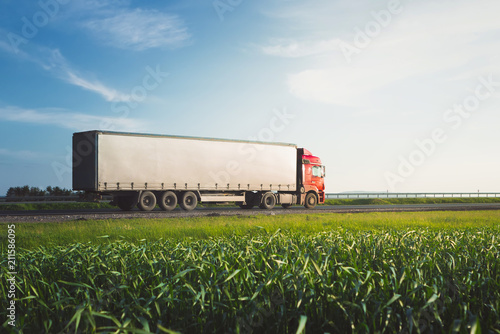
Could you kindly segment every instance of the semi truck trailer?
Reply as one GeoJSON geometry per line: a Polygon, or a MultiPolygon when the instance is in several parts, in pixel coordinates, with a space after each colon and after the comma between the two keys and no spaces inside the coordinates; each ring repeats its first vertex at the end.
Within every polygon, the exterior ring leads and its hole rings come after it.
{"type": "Polygon", "coordinates": [[[113,132],[96,130],[73,133],[73,190],[84,191],[86,199],[99,200],[105,195],[112,196],[112,202],[123,210],[128,211],[137,206],[140,210],[147,211],[153,210],[158,205],[162,210],[169,211],[174,210],[177,205],[187,211],[195,209],[198,203],[219,203],[234,202],[244,209],[250,209],[257,206],[263,209],[272,209],[277,205],[287,208],[295,204],[311,208],[325,201],[325,166],[321,164],[321,159],[304,148],[299,148],[294,144],[161,135],[113,132]]]}

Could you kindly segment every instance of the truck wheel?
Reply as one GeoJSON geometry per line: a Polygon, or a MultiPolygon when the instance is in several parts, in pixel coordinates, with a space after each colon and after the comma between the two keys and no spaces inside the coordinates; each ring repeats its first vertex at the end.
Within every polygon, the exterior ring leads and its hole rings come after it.
{"type": "Polygon", "coordinates": [[[146,192],[142,192],[142,193],[139,200],[138,207],[143,211],[150,211],[154,209],[156,205],[156,198],[155,196],[152,192],[148,191],[144,191],[146,192]]]}
{"type": "Polygon", "coordinates": [[[131,211],[137,203],[133,196],[118,196],[114,198],[114,201],[119,208],[124,211],[131,211]]]}
{"type": "Polygon", "coordinates": [[[261,203],[259,206],[261,209],[265,209],[269,210],[273,209],[276,203],[276,199],[273,193],[269,192],[268,192],[264,194],[262,198],[261,203]]]}
{"type": "Polygon", "coordinates": [[[171,191],[166,191],[161,194],[159,201],[159,205],[162,210],[166,211],[170,211],[174,210],[177,204],[177,197],[175,193],[171,191]]]}
{"type": "Polygon", "coordinates": [[[311,209],[315,207],[317,203],[317,198],[315,194],[311,192],[306,195],[305,201],[305,205],[304,205],[307,209],[311,209]]]}
{"type": "Polygon", "coordinates": [[[189,191],[182,194],[179,204],[181,208],[187,211],[190,211],[196,208],[197,204],[198,201],[196,196],[193,192],[189,191]]]}

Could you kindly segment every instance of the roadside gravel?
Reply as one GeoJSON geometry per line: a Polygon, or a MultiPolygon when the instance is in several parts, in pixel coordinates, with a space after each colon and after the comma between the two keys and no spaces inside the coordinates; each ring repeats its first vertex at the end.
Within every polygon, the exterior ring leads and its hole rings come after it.
{"type": "Polygon", "coordinates": [[[243,215],[247,216],[264,215],[301,214],[342,213],[387,212],[399,212],[406,211],[410,212],[429,211],[459,211],[482,210],[500,210],[500,203],[476,203],[464,204],[459,204],[393,205],[361,205],[329,206],[325,205],[319,206],[312,210],[305,209],[299,206],[288,209],[276,208],[272,210],[264,210],[258,209],[244,210],[234,207],[199,208],[189,212],[184,211],[178,208],[170,212],[165,212],[158,209],[148,212],[144,212],[136,210],[125,212],[115,209],[77,210],[56,210],[34,211],[6,211],[0,212],[0,222],[30,223],[61,222],[80,220],[98,220],[121,219],[148,218],[152,219],[171,218],[186,218],[218,216],[228,216],[243,215]]]}

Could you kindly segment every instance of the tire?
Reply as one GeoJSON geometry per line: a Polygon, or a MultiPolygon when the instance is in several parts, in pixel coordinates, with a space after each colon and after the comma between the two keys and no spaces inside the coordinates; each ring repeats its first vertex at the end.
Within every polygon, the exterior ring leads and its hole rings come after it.
{"type": "Polygon", "coordinates": [[[193,192],[189,191],[182,194],[181,197],[179,204],[182,209],[188,211],[194,210],[196,208],[198,200],[196,195],[193,192]]]}
{"type": "Polygon", "coordinates": [[[311,192],[306,195],[305,202],[304,206],[308,209],[310,209],[314,208],[317,204],[317,198],[315,194],[311,192]]]}
{"type": "Polygon", "coordinates": [[[114,198],[114,201],[119,208],[124,211],[131,211],[137,203],[135,198],[133,197],[135,196],[118,196],[114,198]]]}
{"type": "Polygon", "coordinates": [[[282,204],[281,206],[285,209],[289,209],[292,205],[293,204],[282,204]]]}
{"type": "Polygon", "coordinates": [[[156,201],[156,197],[153,193],[149,191],[144,191],[146,192],[142,192],[139,199],[139,203],[137,205],[140,210],[145,211],[150,211],[154,209],[156,205],[157,199],[156,201]]]}
{"type": "Polygon", "coordinates": [[[161,193],[159,200],[159,205],[162,210],[166,211],[170,211],[174,210],[177,205],[178,199],[177,201],[177,197],[175,193],[171,191],[168,191],[161,193]]]}
{"type": "Polygon", "coordinates": [[[274,208],[276,204],[276,199],[273,193],[269,192],[266,192],[262,197],[261,204],[258,206],[262,209],[270,210],[274,208]]]}

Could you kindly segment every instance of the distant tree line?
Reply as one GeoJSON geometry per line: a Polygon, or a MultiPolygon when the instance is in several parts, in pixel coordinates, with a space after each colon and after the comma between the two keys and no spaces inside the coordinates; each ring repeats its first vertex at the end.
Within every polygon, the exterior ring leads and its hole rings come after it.
{"type": "Polygon", "coordinates": [[[30,187],[26,185],[22,187],[10,187],[7,192],[6,197],[15,197],[38,196],[68,196],[72,195],[77,194],[71,190],[63,188],[57,186],[55,187],[49,186],[44,190],[37,187],[30,187]]]}

